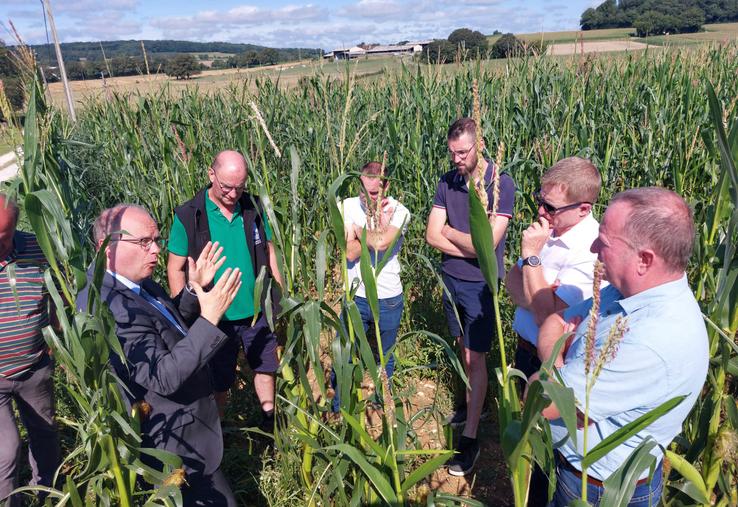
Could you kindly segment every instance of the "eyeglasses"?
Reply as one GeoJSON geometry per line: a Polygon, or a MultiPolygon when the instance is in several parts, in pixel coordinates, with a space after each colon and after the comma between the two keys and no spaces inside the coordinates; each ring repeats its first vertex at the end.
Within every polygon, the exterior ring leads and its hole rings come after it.
{"type": "Polygon", "coordinates": [[[245,190],[245,184],[238,186],[223,185],[218,178],[214,170],[213,171],[213,176],[220,188],[223,193],[227,195],[228,194],[235,190],[237,194],[245,190]]]}
{"type": "Polygon", "coordinates": [[[141,248],[145,250],[150,250],[155,243],[162,250],[166,243],[166,240],[161,237],[151,238],[147,237],[145,238],[115,238],[110,240],[113,241],[126,242],[136,244],[141,248]]]}
{"type": "Polygon", "coordinates": [[[474,144],[465,150],[455,151],[449,149],[449,154],[452,159],[455,157],[459,157],[461,160],[465,160],[469,155],[472,149],[476,148],[476,144],[474,144]]]}
{"type": "Polygon", "coordinates": [[[535,201],[538,206],[543,208],[548,214],[552,216],[559,212],[578,207],[583,204],[593,204],[585,201],[571,204],[559,207],[556,207],[545,201],[542,197],[540,191],[534,192],[534,197],[535,201]]]}

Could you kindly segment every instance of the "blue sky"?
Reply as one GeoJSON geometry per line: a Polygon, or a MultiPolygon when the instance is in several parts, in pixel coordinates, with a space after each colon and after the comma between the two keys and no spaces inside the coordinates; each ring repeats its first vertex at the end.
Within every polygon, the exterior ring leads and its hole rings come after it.
{"type": "MultiPolygon", "coordinates": [[[[361,42],[392,43],[404,40],[444,38],[455,28],[468,27],[487,34],[497,30],[515,33],[577,29],[582,10],[601,2],[590,0],[337,0],[322,1],[280,0],[223,0],[210,2],[190,0],[50,0],[61,40],[65,42],[129,39],[177,39],[201,41],[221,41],[250,43],[276,47],[319,47],[327,50],[354,45],[361,42]]],[[[0,5],[0,20],[6,28],[10,19],[27,43],[42,43],[47,41],[40,0],[1,0],[0,5]]],[[[1,27],[0,37],[9,43],[14,39],[1,27]]]]}

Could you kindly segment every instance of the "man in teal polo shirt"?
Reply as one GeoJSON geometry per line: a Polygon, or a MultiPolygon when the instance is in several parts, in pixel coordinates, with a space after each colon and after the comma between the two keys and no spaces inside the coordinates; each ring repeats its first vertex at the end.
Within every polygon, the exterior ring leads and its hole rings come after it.
{"type": "Polygon", "coordinates": [[[215,275],[214,284],[227,268],[239,268],[242,273],[242,287],[218,326],[231,337],[210,362],[219,410],[222,417],[229,389],[235,380],[239,343],[242,343],[251,369],[255,372],[254,385],[263,413],[262,429],[269,431],[273,428],[275,383],[274,376],[278,366],[276,338],[269,328],[264,316],[260,314],[254,323],[254,283],[262,268],[266,269],[266,275],[282,285],[271,240],[271,230],[257,198],[244,192],[248,172],[245,158],[236,151],[226,150],[217,155],[208,171],[210,185],[176,209],[168,246],[169,252],[167,271],[171,294],[178,294],[187,282],[187,257],[196,258],[209,240],[218,243],[226,260],[215,275]]]}

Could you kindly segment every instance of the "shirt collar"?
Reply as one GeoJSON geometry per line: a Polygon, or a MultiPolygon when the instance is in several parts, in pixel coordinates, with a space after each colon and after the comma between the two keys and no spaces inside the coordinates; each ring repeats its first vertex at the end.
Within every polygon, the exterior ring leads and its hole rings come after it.
{"type": "Polygon", "coordinates": [[[599,225],[590,212],[586,217],[563,234],[560,236],[552,236],[550,240],[560,242],[564,247],[569,248],[576,246],[581,246],[582,242],[591,241],[591,232],[593,228],[597,229],[599,225]]]}
{"type": "Polygon", "coordinates": [[[140,295],[141,288],[140,284],[135,283],[124,276],[120,274],[107,269],[106,271],[112,276],[119,282],[124,285],[135,293],[140,295]]]}
{"type": "MultiPolygon", "coordinates": [[[[492,181],[494,174],[496,166],[492,161],[485,159],[487,163],[487,167],[484,175],[485,186],[489,185],[492,181]]],[[[460,173],[456,170],[455,178],[462,188],[468,191],[468,183],[460,173]]]]}
{"type": "MultiPolygon", "coordinates": [[[[222,215],[222,212],[216,203],[210,199],[207,190],[205,193],[205,197],[206,209],[212,211],[216,211],[222,215]]],[[[238,200],[233,212],[234,216],[239,214],[241,210],[240,199],[238,200]]]]}
{"type": "Polygon", "coordinates": [[[626,314],[630,314],[654,302],[667,299],[674,299],[685,290],[689,290],[686,274],[677,280],[656,286],[624,299],[619,300],[618,302],[626,314]]]}

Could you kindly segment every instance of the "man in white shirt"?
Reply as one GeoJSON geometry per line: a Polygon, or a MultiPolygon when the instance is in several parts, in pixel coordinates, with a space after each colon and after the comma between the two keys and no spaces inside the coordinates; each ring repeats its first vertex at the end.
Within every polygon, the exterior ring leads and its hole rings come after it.
{"type": "MultiPolygon", "coordinates": [[[[410,217],[409,211],[397,200],[386,195],[390,183],[382,176],[382,165],[377,162],[368,162],[361,170],[361,188],[359,196],[345,199],[341,202],[347,245],[347,261],[348,275],[352,288],[358,284],[354,300],[360,311],[365,330],[375,323],[368,301],[360,270],[361,240],[365,228],[368,247],[372,265],[378,264],[386,254],[391,256],[377,277],[377,288],[379,303],[379,327],[383,354],[387,353],[394,344],[400,324],[404,306],[403,289],[400,277],[401,268],[398,257],[410,217]],[[386,252],[399,233],[399,236],[391,252],[386,252]]],[[[394,369],[394,355],[390,355],[386,363],[386,370],[388,377],[392,376],[394,369]]],[[[340,402],[337,389],[333,401],[334,412],[339,410],[340,402]]]]}
{"type": "Polygon", "coordinates": [[[515,357],[515,366],[529,377],[539,369],[541,364],[536,353],[538,331],[541,324],[549,315],[579,303],[592,296],[593,266],[597,256],[589,250],[598,233],[598,224],[591,212],[600,190],[601,178],[598,169],[588,160],[577,157],[570,157],[561,160],[548,169],[541,178],[541,188],[535,195],[538,211],[538,220],[530,225],[523,233],[521,243],[521,259],[506,277],[506,286],[512,300],[517,306],[514,319],[513,328],[518,335],[518,345],[515,357]]]}

